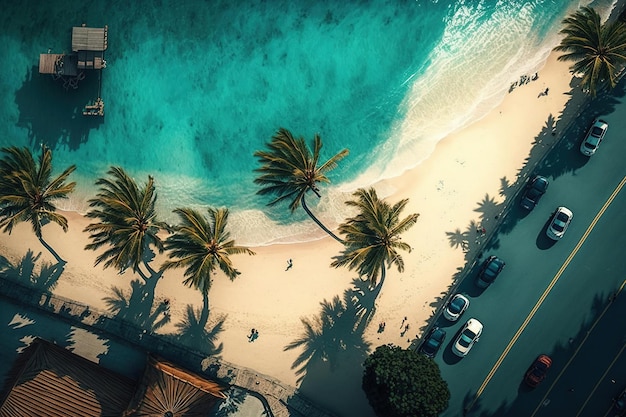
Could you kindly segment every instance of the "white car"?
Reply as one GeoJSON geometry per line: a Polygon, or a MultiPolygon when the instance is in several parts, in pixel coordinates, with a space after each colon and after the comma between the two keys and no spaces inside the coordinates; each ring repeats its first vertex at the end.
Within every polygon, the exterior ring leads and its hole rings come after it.
{"type": "Polygon", "coordinates": [[[455,294],[449,302],[443,312],[444,317],[449,320],[454,322],[458,320],[468,307],[470,303],[468,298],[462,294],[455,294]]]}
{"type": "Polygon", "coordinates": [[[479,339],[482,333],[483,325],[476,318],[470,318],[463,327],[461,332],[455,341],[452,347],[452,352],[459,357],[465,357],[469,352],[473,346],[479,339]]]}
{"type": "Polygon", "coordinates": [[[587,134],[580,147],[580,151],[583,155],[588,156],[592,156],[596,151],[605,135],[608,128],[608,123],[601,119],[596,119],[593,123],[587,134]]]}
{"type": "Polygon", "coordinates": [[[557,208],[546,231],[547,236],[552,239],[557,240],[561,239],[565,233],[573,217],[573,212],[566,207],[562,206],[557,208]]]}

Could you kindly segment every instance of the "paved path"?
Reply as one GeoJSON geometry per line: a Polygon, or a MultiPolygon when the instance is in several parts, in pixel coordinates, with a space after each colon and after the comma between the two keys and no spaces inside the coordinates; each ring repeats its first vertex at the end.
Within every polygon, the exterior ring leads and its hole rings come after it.
{"type": "Polygon", "coordinates": [[[252,370],[213,358],[202,352],[192,350],[168,340],[165,336],[149,332],[129,322],[111,316],[101,311],[94,310],[85,305],[22,285],[3,276],[0,276],[0,295],[18,304],[34,308],[97,334],[103,334],[133,345],[145,351],[155,353],[196,373],[225,382],[233,386],[241,388],[263,401],[268,416],[281,417],[297,416],[308,417],[335,417],[334,415],[318,407],[300,394],[296,388],[282,383],[275,379],[252,370]]]}

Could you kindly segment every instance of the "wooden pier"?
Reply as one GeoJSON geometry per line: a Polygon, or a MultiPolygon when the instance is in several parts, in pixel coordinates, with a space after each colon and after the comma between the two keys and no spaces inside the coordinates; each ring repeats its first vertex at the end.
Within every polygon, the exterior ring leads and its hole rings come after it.
{"type": "Polygon", "coordinates": [[[85,78],[85,70],[99,70],[99,83],[97,98],[93,104],[87,104],[83,110],[83,116],[104,116],[104,103],[101,97],[101,70],[105,68],[107,64],[104,58],[104,53],[108,46],[108,25],[101,28],[91,28],[84,25],[72,28],[72,53],[68,54],[48,53],[40,54],[39,67],[39,73],[52,75],[53,79],[63,79],[65,89],[78,89],[78,82],[85,78]]]}

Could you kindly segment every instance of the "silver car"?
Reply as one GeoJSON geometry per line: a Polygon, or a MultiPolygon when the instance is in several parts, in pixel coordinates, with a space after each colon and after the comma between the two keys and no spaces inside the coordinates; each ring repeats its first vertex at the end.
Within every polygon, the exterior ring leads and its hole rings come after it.
{"type": "Polygon", "coordinates": [[[455,294],[449,302],[443,312],[445,318],[451,321],[457,321],[469,306],[470,303],[468,298],[462,294],[455,294]]]}
{"type": "Polygon", "coordinates": [[[547,236],[552,239],[557,240],[561,239],[565,233],[573,217],[573,212],[566,207],[562,206],[557,208],[546,231],[547,236]]]}
{"type": "Polygon", "coordinates": [[[593,123],[587,134],[580,147],[580,151],[583,155],[588,156],[592,156],[596,151],[604,137],[608,128],[608,123],[601,119],[596,119],[593,123]]]}
{"type": "Polygon", "coordinates": [[[482,333],[483,327],[482,323],[474,318],[472,318],[467,321],[459,335],[452,346],[452,350],[454,354],[460,357],[463,357],[467,355],[473,346],[479,339],[482,333]]]}

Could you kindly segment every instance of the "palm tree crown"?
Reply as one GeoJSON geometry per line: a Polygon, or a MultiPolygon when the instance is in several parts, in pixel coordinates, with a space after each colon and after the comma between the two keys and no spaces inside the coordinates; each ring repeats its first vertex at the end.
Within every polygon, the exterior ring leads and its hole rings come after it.
{"type": "Polygon", "coordinates": [[[564,27],[559,33],[567,35],[555,49],[566,54],[559,56],[558,61],[575,61],[571,68],[572,74],[582,74],[581,87],[595,97],[598,90],[607,86],[613,88],[617,84],[618,74],[626,62],[626,25],[619,21],[601,23],[599,14],[592,7],[583,7],[563,20],[564,27]]]}
{"type": "Polygon", "coordinates": [[[267,205],[273,205],[286,200],[290,200],[289,207],[293,213],[301,204],[309,216],[324,230],[337,240],[341,241],[312,214],[306,205],[305,196],[308,191],[312,191],[317,197],[321,197],[317,183],[329,183],[330,181],[325,174],[335,168],[338,162],[348,155],[349,151],[345,149],[332,157],[324,163],[319,166],[320,153],[322,146],[322,141],[319,135],[314,135],[313,152],[308,148],[303,138],[294,138],[290,131],[281,127],[266,146],[270,149],[266,151],[256,151],[254,154],[262,165],[257,171],[261,174],[253,181],[263,187],[256,193],[263,195],[271,194],[277,197],[267,205]]]}
{"type": "Polygon", "coordinates": [[[74,190],[76,182],[66,183],[67,178],[76,168],[75,164],[69,167],[56,177],[52,178],[52,153],[50,149],[44,146],[38,164],[34,159],[29,149],[16,147],[2,148],[4,156],[0,161],[0,227],[4,227],[3,231],[10,233],[16,224],[23,221],[30,222],[34,233],[41,242],[55,257],[60,262],[64,262],[42,238],[42,225],[49,221],[56,223],[66,232],[68,228],[67,218],[56,212],[55,201],[65,199],[74,190]]]}
{"type": "Polygon", "coordinates": [[[403,199],[392,206],[379,199],[374,188],[366,189],[358,189],[353,195],[358,199],[345,202],[346,204],[358,208],[358,214],[339,226],[339,232],[345,235],[345,251],[330,265],[336,268],[342,266],[346,266],[351,270],[356,269],[360,276],[367,276],[372,286],[376,285],[379,277],[384,280],[386,266],[395,265],[400,273],[404,271],[404,261],[398,250],[411,251],[411,247],[406,243],[401,241],[401,235],[416,223],[420,214],[412,214],[400,220],[400,214],[408,203],[408,199],[403,199]]]}
{"type": "Polygon", "coordinates": [[[254,252],[247,248],[235,245],[235,241],[230,239],[230,235],[226,230],[228,218],[228,210],[224,208],[216,209],[208,208],[209,219],[206,218],[196,210],[187,208],[173,210],[180,218],[182,223],[174,227],[174,233],[165,240],[165,247],[168,252],[169,259],[163,263],[161,270],[166,270],[174,268],[186,268],[184,285],[192,286],[206,295],[211,287],[211,273],[218,268],[233,281],[240,273],[233,265],[229,255],[245,253],[254,256],[254,252]]]}
{"type": "Polygon", "coordinates": [[[155,206],[157,197],[153,178],[149,175],[148,182],[140,189],[134,180],[120,167],[111,167],[108,173],[111,178],[100,178],[95,182],[100,188],[95,198],[89,200],[90,209],[85,217],[99,220],[99,222],[89,224],[84,231],[89,232],[92,243],[86,245],[85,249],[94,250],[106,245],[109,247],[96,259],[96,265],[105,260],[104,267],[112,266],[120,271],[124,271],[127,267],[132,267],[133,271],[141,273],[138,266],[143,262],[148,268],[148,261],[144,259],[145,252],[151,244],[155,246],[161,254],[164,250],[162,241],[157,234],[161,228],[168,228],[165,224],[157,220],[157,216],[155,206]]]}

